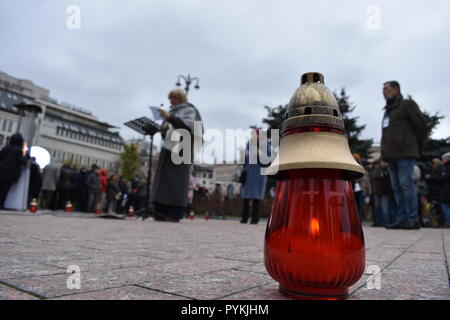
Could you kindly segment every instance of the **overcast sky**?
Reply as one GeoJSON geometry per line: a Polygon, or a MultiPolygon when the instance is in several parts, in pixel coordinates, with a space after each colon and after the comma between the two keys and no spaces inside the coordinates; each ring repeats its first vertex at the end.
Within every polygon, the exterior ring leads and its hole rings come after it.
{"type": "MultiPolygon", "coordinates": [[[[0,70],[16,77],[28,79],[50,90],[50,96],[90,110],[101,120],[120,126],[126,121],[144,115],[150,116],[147,106],[163,104],[168,107],[167,92],[174,87],[178,74],[191,74],[200,78],[201,90],[191,90],[190,99],[200,110],[207,128],[246,128],[261,121],[266,112],[263,107],[287,103],[297,87],[301,74],[311,71],[323,72],[327,86],[334,91],[344,86],[356,107],[354,114],[360,117],[360,123],[367,124],[363,137],[380,141],[382,109],[384,102],[381,92],[383,82],[394,79],[400,81],[404,94],[411,94],[422,109],[431,112],[439,112],[447,117],[435,132],[434,137],[441,138],[450,136],[450,73],[449,69],[450,45],[450,1],[374,1],[356,0],[330,1],[194,0],[137,0],[41,1],[16,0],[0,2],[0,70]],[[65,26],[70,15],[66,11],[69,5],[78,5],[81,11],[81,29],[70,30],[65,26]],[[367,11],[371,4],[381,9],[379,19],[376,11],[367,11]]],[[[131,130],[122,127],[121,133],[126,139],[135,136],[131,130]]]]}

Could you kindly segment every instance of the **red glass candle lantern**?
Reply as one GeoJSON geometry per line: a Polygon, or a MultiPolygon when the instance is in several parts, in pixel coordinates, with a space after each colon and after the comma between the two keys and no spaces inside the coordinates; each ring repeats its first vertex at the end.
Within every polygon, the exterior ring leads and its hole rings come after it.
{"type": "Polygon", "coordinates": [[[32,213],[36,213],[37,211],[37,200],[34,198],[33,198],[30,204],[30,212],[32,213]]]}
{"type": "Polygon", "coordinates": [[[73,207],[70,201],[67,201],[65,208],[65,212],[69,212],[68,213],[72,212],[73,208],[73,207]]]}
{"type": "Polygon", "coordinates": [[[347,296],[349,287],[358,281],[364,272],[365,264],[365,252],[363,232],[357,211],[351,181],[363,176],[364,170],[352,157],[344,131],[343,120],[335,97],[324,85],[323,75],[319,73],[308,73],[302,76],[301,86],[297,90],[289,103],[283,127],[279,153],[266,173],[275,175],[278,180],[270,218],[268,222],[265,237],[265,265],[268,272],[279,283],[281,292],[298,299],[341,299],[347,296]]]}

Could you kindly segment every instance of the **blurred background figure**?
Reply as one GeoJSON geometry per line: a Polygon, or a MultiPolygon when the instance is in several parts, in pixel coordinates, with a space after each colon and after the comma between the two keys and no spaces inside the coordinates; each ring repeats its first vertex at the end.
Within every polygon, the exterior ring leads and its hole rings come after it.
{"type": "Polygon", "coordinates": [[[105,207],[106,209],[107,197],[107,188],[108,184],[107,171],[106,169],[101,169],[100,172],[100,177],[101,187],[100,194],[100,198],[98,202],[100,207],[102,210],[102,212],[105,207]]]}
{"type": "Polygon", "coordinates": [[[443,182],[443,186],[440,194],[440,198],[442,209],[444,213],[445,220],[444,227],[450,228],[450,151],[442,156],[443,163],[443,167],[441,175],[441,181],[443,182]]]}
{"type": "Polygon", "coordinates": [[[61,168],[60,164],[52,161],[48,165],[44,167],[42,177],[42,182],[40,204],[41,209],[49,209],[53,210],[56,209],[55,204],[55,197],[57,186],[59,179],[61,168]]]}
{"type": "Polygon", "coordinates": [[[193,167],[191,167],[190,171],[189,180],[188,199],[188,204],[185,211],[185,217],[186,219],[189,215],[192,210],[193,212],[193,210],[194,190],[196,186],[196,179],[193,174],[193,167]]]}
{"type": "Polygon", "coordinates": [[[137,211],[146,208],[147,192],[147,174],[145,173],[141,173],[137,176],[136,180],[137,180],[135,192],[135,200],[134,198],[135,204],[135,210],[137,211]]]}
{"type": "Polygon", "coordinates": [[[427,198],[429,202],[436,201],[440,201],[440,193],[444,185],[444,181],[442,180],[442,176],[444,167],[442,162],[439,158],[432,159],[432,168],[430,173],[425,176],[425,180],[427,184],[428,188],[428,193],[427,198]]]}
{"type": "Polygon", "coordinates": [[[376,227],[381,226],[386,226],[392,223],[391,218],[391,211],[394,209],[390,206],[393,196],[393,192],[390,183],[390,179],[389,175],[388,164],[379,158],[378,160],[373,163],[372,171],[371,175],[372,179],[372,190],[374,199],[373,222],[372,226],[376,227]]]}
{"type": "Polygon", "coordinates": [[[104,211],[104,212],[109,213],[116,211],[117,206],[116,203],[120,197],[120,191],[119,182],[117,176],[114,174],[110,174],[110,175],[107,182],[106,193],[106,205],[104,211]]]}
{"type": "Polygon", "coordinates": [[[366,219],[365,206],[366,202],[366,198],[370,197],[372,190],[369,175],[367,171],[364,167],[362,162],[361,157],[358,153],[354,153],[353,156],[356,161],[364,168],[365,172],[363,177],[354,181],[352,181],[355,198],[356,202],[361,223],[363,223],[366,219]]]}
{"type": "MultiPolygon", "coordinates": [[[[245,160],[240,180],[242,184],[241,191],[241,197],[243,200],[243,206],[241,223],[247,223],[250,215],[250,206],[251,208],[251,224],[257,224],[259,221],[259,209],[260,201],[264,199],[267,176],[261,174],[261,170],[264,166],[260,161],[259,152],[260,148],[259,141],[259,137],[260,129],[257,128],[252,131],[252,135],[247,145],[245,152],[245,160]],[[255,164],[250,163],[251,158],[257,160],[255,164]],[[249,148],[252,143],[257,148],[249,148]],[[256,153],[251,156],[250,152],[256,153]]],[[[261,152],[267,152],[266,150],[261,152]]]]}
{"type": "Polygon", "coordinates": [[[7,197],[10,189],[18,180],[20,176],[22,167],[26,165],[27,160],[23,149],[24,143],[23,137],[20,133],[16,133],[11,136],[9,144],[10,145],[4,146],[0,152],[0,209],[5,209],[4,204],[7,197]]]}
{"type": "Polygon", "coordinates": [[[89,175],[86,182],[88,190],[88,207],[87,205],[88,212],[95,212],[99,204],[102,186],[100,179],[100,169],[97,165],[93,164],[91,172],[89,175]]]}
{"type": "Polygon", "coordinates": [[[218,216],[222,216],[223,214],[223,204],[225,196],[223,189],[221,184],[217,183],[216,183],[213,191],[210,197],[211,204],[210,208],[212,209],[212,214],[218,216]]]}
{"type": "Polygon", "coordinates": [[[87,178],[90,172],[87,168],[83,167],[76,173],[75,179],[75,186],[73,198],[75,210],[83,212],[87,212],[88,195],[87,178]]]}
{"type": "Polygon", "coordinates": [[[130,189],[127,182],[124,178],[123,176],[120,176],[118,183],[120,191],[120,198],[118,199],[117,206],[117,213],[121,214],[127,212],[128,194],[129,196],[130,190],[130,189]]]}
{"type": "Polygon", "coordinates": [[[64,210],[66,205],[68,201],[71,201],[71,198],[74,187],[75,189],[76,171],[68,164],[64,164],[61,169],[57,186],[57,209],[64,210]]]}
{"type": "Polygon", "coordinates": [[[40,167],[36,161],[36,157],[32,157],[31,159],[30,170],[29,191],[28,200],[28,204],[34,199],[39,200],[40,190],[41,192],[42,178],[41,171],[40,167]]]}

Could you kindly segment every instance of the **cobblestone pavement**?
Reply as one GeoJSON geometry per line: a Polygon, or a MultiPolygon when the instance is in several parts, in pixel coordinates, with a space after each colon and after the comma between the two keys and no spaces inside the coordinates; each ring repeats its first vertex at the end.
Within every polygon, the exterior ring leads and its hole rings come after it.
{"type": "MultiPolygon", "coordinates": [[[[0,299],[287,299],[278,292],[277,283],[266,273],[263,262],[263,245],[265,222],[255,225],[243,225],[234,220],[203,220],[198,217],[193,221],[186,220],[179,223],[156,222],[150,219],[144,222],[134,219],[119,220],[101,219],[92,215],[73,213],[40,213],[0,212],[0,299]],[[81,289],[67,289],[67,280],[70,275],[66,271],[69,265],[78,265],[81,269],[81,289]]],[[[412,231],[365,227],[366,251],[366,272],[360,281],[351,288],[349,299],[450,299],[449,279],[450,251],[450,229],[424,229],[412,231]],[[367,289],[368,265],[378,265],[381,269],[381,289],[367,289]]]]}

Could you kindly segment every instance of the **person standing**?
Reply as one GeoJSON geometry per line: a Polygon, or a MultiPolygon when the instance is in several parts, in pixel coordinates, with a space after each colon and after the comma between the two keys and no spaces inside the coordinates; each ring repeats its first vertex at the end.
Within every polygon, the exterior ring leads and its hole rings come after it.
{"type": "Polygon", "coordinates": [[[416,193],[416,188],[413,179],[414,166],[421,153],[421,149],[427,136],[427,127],[425,118],[418,105],[412,99],[404,99],[401,93],[400,84],[396,81],[389,81],[384,84],[383,92],[386,102],[385,111],[382,123],[381,154],[382,159],[388,163],[392,187],[398,208],[396,222],[386,227],[389,229],[420,229],[418,210],[418,203],[416,193]]]}
{"type": "Polygon", "coordinates": [[[117,209],[116,202],[118,199],[118,195],[120,192],[119,183],[116,175],[114,174],[110,174],[110,175],[107,182],[106,193],[106,206],[105,211],[106,213],[110,213],[117,209]]]}
{"type": "Polygon", "coordinates": [[[365,210],[366,198],[370,197],[372,190],[370,181],[369,176],[367,171],[364,167],[360,154],[354,152],[353,156],[356,161],[364,168],[365,173],[363,177],[354,181],[353,183],[353,187],[355,198],[360,219],[361,223],[365,222],[366,215],[365,210]]]}
{"type": "Polygon", "coordinates": [[[9,145],[5,146],[0,152],[0,209],[4,209],[4,204],[9,192],[10,188],[19,180],[22,168],[22,167],[26,165],[27,161],[23,148],[24,144],[23,136],[19,133],[16,133],[11,136],[10,140],[9,145]]]}
{"type": "Polygon", "coordinates": [[[43,171],[42,180],[41,194],[40,203],[40,207],[44,209],[56,209],[55,204],[55,195],[57,184],[58,183],[61,169],[61,165],[55,162],[51,162],[51,163],[44,167],[43,171]]]}
{"type": "Polygon", "coordinates": [[[252,132],[252,136],[245,150],[245,163],[243,167],[243,171],[241,174],[240,182],[242,183],[241,190],[241,197],[243,200],[243,204],[242,217],[240,222],[244,224],[248,222],[250,211],[250,205],[251,207],[251,224],[257,224],[259,221],[259,207],[260,203],[264,198],[267,179],[266,175],[261,174],[261,169],[265,166],[260,163],[258,154],[260,150],[259,141],[259,135],[260,129],[254,129],[252,132]],[[250,148],[251,143],[257,148],[250,148]],[[254,158],[256,159],[256,163],[252,163],[254,158]],[[256,154],[251,155],[251,152],[256,152],[256,154]]]}
{"type": "Polygon", "coordinates": [[[443,184],[443,188],[441,190],[440,194],[441,206],[444,213],[445,220],[444,227],[446,228],[450,228],[450,152],[443,154],[442,158],[443,162],[443,166],[441,176],[441,180],[443,184]]]}
{"type": "Polygon", "coordinates": [[[29,190],[28,203],[29,203],[34,199],[38,200],[40,192],[42,183],[42,181],[41,170],[37,162],[35,157],[30,158],[32,161],[30,165],[30,171],[29,190]]]}
{"type": "Polygon", "coordinates": [[[67,203],[71,200],[72,192],[75,186],[75,171],[68,164],[64,164],[61,169],[60,175],[57,187],[58,193],[58,204],[57,208],[60,210],[64,210],[67,203]]]}
{"type": "Polygon", "coordinates": [[[99,203],[100,199],[100,191],[101,193],[102,186],[99,175],[100,175],[100,169],[95,163],[92,167],[92,171],[89,175],[86,182],[88,189],[88,212],[95,212],[99,203]]]}
{"type": "Polygon", "coordinates": [[[128,201],[128,193],[129,195],[128,185],[124,177],[120,175],[119,179],[118,184],[120,191],[120,197],[117,202],[117,213],[121,214],[125,212],[126,210],[126,205],[128,201]]]}
{"type": "Polygon", "coordinates": [[[151,201],[154,206],[154,216],[155,220],[163,220],[177,222],[182,219],[188,203],[189,181],[190,171],[195,154],[193,146],[195,139],[199,138],[194,129],[194,122],[202,122],[200,114],[194,105],[188,102],[186,92],[182,89],[174,89],[169,93],[168,98],[171,104],[171,109],[168,111],[160,109],[160,114],[165,120],[163,124],[163,132],[164,144],[159,157],[156,173],[152,187],[151,201]],[[191,158],[188,164],[183,162],[177,164],[172,161],[172,152],[177,153],[174,148],[179,142],[170,141],[177,134],[172,134],[178,129],[184,129],[188,131],[191,137],[191,158]]]}
{"type": "Polygon", "coordinates": [[[193,174],[193,167],[191,167],[189,178],[188,200],[188,205],[186,208],[185,215],[186,219],[193,210],[193,205],[192,207],[194,196],[194,191],[196,184],[196,179],[193,174]]]}
{"type": "Polygon", "coordinates": [[[107,204],[107,184],[108,186],[107,170],[105,169],[101,169],[100,174],[100,181],[102,186],[100,192],[100,198],[99,202],[100,208],[105,209],[107,204]]]}
{"type": "Polygon", "coordinates": [[[392,190],[390,182],[389,172],[387,167],[387,163],[379,159],[378,161],[374,162],[371,177],[372,175],[372,181],[374,201],[374,206],[373,227],[383,227],[391,224],[392,222],[390,218],[390,200],[392,197],[392,190]]]}
{"type": "Polygon", "coordinates": [[[87,182],[87,178],[90,173],[85,167],[82,167],[77,173],[75,177],[75,184],[74,195],[73,195],[75,210],[83,212],[87,212],[88,194],[88,190],[86,182],[87,182]]]}
{"type": "MultiPolygon", "coordinates": [[[[138,211],[143,209],[147,210],[147,176],[145,173],[140,173],[137,178],[136,192],[135,195],[135,210],[138,211]]],[[[145,217],[145,213],[141,216],[145,217]]]]}

